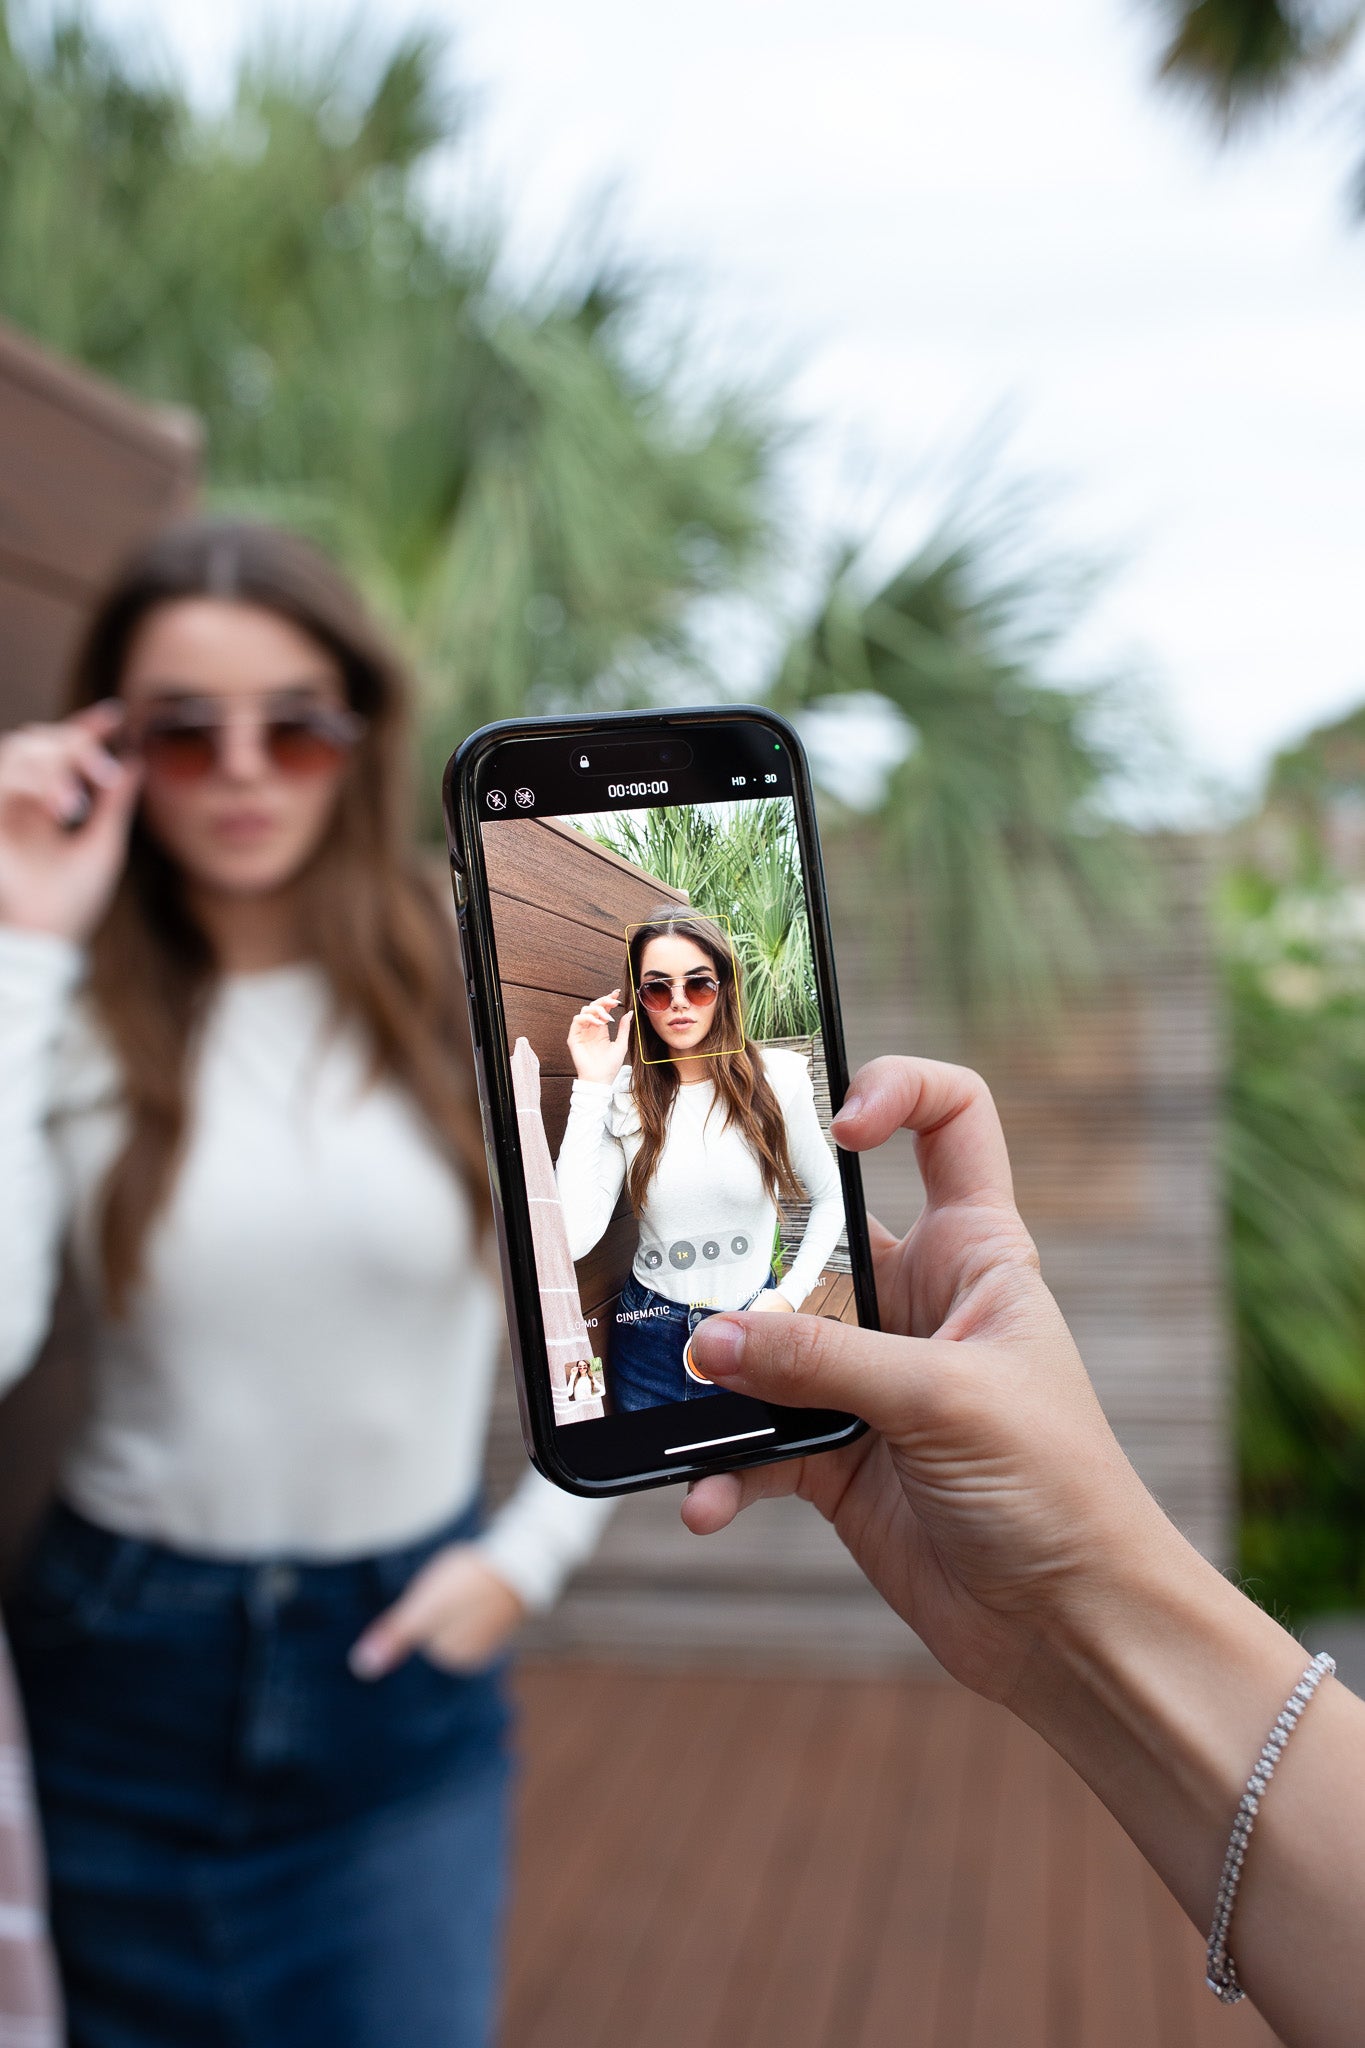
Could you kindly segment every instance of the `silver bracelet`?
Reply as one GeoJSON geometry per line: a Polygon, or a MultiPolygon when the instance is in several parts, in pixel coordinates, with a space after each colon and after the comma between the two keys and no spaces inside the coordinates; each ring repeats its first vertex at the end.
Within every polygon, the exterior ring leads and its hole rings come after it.
{"type": "Polygon", "coordinates": [[[1260,1803],[1280,1756],[1304,1709],[1323,1678],[1336,1672],[1335,1660],[1325,1653],[1315,1656],[1291,1694],[1263,1746],[1240,1802],[1222,1871],[1206,1954],[1207,1985],[1224,2004],[1234,2004],[1245,1996],[1228,1949],[1228,1934],[1246,1851],[1260,1803]]]}

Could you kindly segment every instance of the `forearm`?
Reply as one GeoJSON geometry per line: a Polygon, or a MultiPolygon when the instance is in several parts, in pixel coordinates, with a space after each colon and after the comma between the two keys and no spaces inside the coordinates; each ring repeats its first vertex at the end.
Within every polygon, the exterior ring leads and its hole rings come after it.
{"type": "Polygon", "coordinates": [[[555,1167],[556,1187],[559,1194],[572,1258],[583,1258],[600,1240],[614,1212],[625,1173],[622,1150],[605,1126],[612,1098],[609,1087],[578,1081],[573,1084],[568,1118],[555,1167]]]}
{"type": "MultiPolygon", "coordinates": [[[[1038,1642],[1010,1704],[1066,1758],[1115,1815],[1203,1933],[1207,1932],[1234,1815],[1260,1748],[1309,1659],[1301,1644],[1227,1582],[1155,1513],[1112,1575],[1038,1642]]],[[[1358,2042],[1365,1997],[1365,1744],[1365,1704],[1330,1679],[1320,1687],[1288,1744],[1258,1811],[1234,1911],[1229,1942],[1240,1979],[1288,2048],[1345,2048],[1358,2042]]]]}
{"type": "Polygon", "coordinates": [[[568,1575],[591,1554],[615,1506],[615,1500],[592,1501],[567,1495],[533,1471],[528,1471],[514,1493],[496,1514],[477,1546],[486,1561],[516,1592],[526,1608],[534,1612],[549,1609],[568,1575]]]}
{"type": "Polygon", "coordinates": [[[78,949],[50,935],[0,928],[0,1390],[21,1375],[36,1356],[46,1333],[56,1279],[64,1220],[56,1171],[46,1124],[52,1105],[54,1050],[80,968],[78,949]]]}

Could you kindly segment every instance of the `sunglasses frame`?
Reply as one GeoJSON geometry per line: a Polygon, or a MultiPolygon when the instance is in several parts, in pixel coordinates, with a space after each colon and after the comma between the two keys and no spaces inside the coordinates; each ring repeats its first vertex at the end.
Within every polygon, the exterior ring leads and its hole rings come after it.
{"type": "MultiPolygon", "coordinates": [[[[119,757],[141,759],[149,771],[173,782],[192,783],[204,780],[222,768],[225,733],[235,721],[234,716],[217,713],[152,713],[140,720],[131,720],[105,744],[119,757]],[[202,765],[178,769],[156,764],[155,753],[158,739],[174,740],[177,735],[207,741],[211,757],[202,765]]],[[[256,714],[253,723],[263,751],[275,771],[289,777],[303,777],[324,772],[327,765],[321,761],[307,766],[279,759],[274,749],[274,735],[278,728],[304,729],[333,750],[336,766],[341,764],[366,733],[368,721],[348,706],[302,705],[295,709],[256,714]]]]}
{"type": "Polygon", "coordinates": [[[718,999],[722,985],[717,976],[699,970],[685,976],[666,977],[658,973],[637,985],[637,993],[642,1004],[653,1014],[660,1014],[672,1005],[674,990],[682,985],[685,999],[697,1008],[711,1008],[718,999]],[[689,983],[708,983],[711,993],[699,1000],[688,993],[689,983]],[[647,992],[662,989],[667,986],[667,1001],[658,1004],[651,1003],[647,992]]]}

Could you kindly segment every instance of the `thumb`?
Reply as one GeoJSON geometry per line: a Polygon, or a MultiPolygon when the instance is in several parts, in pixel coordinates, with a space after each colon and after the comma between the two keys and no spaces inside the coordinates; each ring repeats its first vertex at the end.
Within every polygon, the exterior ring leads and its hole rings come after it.
{"type": "Polygon", "coordinates": [[[783,1316],[752,1313],[712,1315],[699,1326],[692,1339],[694,1360],[707,1377],[733,1391],[786,1406],[829,1408],[854,1414],[885,1434],[899,1434],[922,1411],[925,1398],[942,1381],[953,1347],[943,1342],[894,1336],[802,1314],[783,1316]]]}
{"type": "Polygon", "coordinates": [[[615,1044],[623,1048],[626,1046],[633,1021],[633,1011],[627,1007],[619,1021],[615,1036],[615,1044]]]}

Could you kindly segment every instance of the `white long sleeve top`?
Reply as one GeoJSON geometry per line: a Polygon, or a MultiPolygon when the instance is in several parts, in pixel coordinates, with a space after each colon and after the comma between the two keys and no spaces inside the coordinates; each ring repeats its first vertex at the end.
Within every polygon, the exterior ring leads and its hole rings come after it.
{"type": "MultiPolygon", "coordinates": [[[[471,1503],[478,1489],[498,1348],[502,1304],[477,1252],[468,1197],[409,1096],[395,1082],[369,1080],[369,1054],[359,1031],[334,1023],[323,974],[309,964],[223,979],[213,999],[193,1072],[190,1139],[167,1206],[150,1231],[144,1275],[123,1321],[102,1314],[96,1240],[98,1195],[127,1129],[118,1063],[80,992],[83,953],[57,937],[0,928],[0,1389],[24,1374],[44,1342],[67,1235],[79,1284],[95,1310],[93,1401],[63,1464],[61,1490],[74,1507],[101,1525],[205,1555],[333,1560],[414,1542],[471,1503]]],[[[568,1570],[589,1552],[610,1506],[568,1496],[531,1470],[479,1540],[487,1562],[534,1608],[549,1604],[568,1570]]]]}
{"type": "MultiPolygon", "coordinates": [[[[642,1284],[669,1300],[694,1306],[739,1307],[763,1286],[771,1265],[778,1211],[764,1185],[757,1159],[737,1126],[724,1122],[725,1104],[711,1081],[679,1086],[673,1101],[667,1135],[646,1198],[632,1272],[642,1284]]],[[[607,1228],[642,1136],[628,1065],[609,1083],[575,1079],[555,1174],[574,1258],[583,1258],[607,1228]]],[[[810,1214],[798,1251],[777,1290],[797,1310],[812,1290],[845,1224],[840,1177],[832,1149],[819,1125],[809,1069],[799,1053],[768,1047],[759,1056],[784,1115],[791,1165],[810,1198],[810,1214]]]]}

